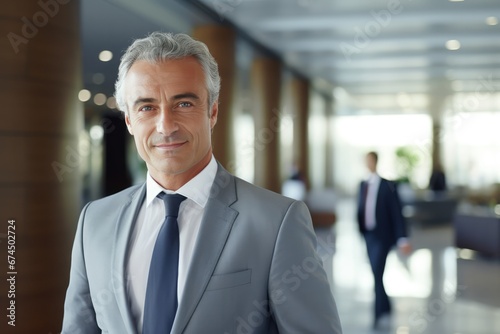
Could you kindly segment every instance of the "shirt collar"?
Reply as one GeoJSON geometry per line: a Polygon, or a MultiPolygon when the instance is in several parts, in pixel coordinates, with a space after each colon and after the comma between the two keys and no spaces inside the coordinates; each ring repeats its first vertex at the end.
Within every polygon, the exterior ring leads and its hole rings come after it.
{"type": "Polygon", "coordinates": [[[376,173],[370,173],[367,179],[367,182],[372,183],[376,182],[380,180],[380,176],[376,173]]]}
{"type": "MultiPolygon", "coordinates": [[[[182,195],[191,200],[203,208],[204,208],[208,200],[209,194],[217,172],[217,164],[213,154],[209,164],[204,169],[175,192],[182,195]]],[[[173,193],[173,191],[165,189],[152,178],[148,171],[146,183],[147,188],[146,203],[148,207],[160,192],[173,193]]]]}

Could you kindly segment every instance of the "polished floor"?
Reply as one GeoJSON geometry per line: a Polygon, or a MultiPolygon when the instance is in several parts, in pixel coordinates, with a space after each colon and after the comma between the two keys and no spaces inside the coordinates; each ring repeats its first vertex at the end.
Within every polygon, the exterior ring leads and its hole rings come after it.
{"type": "Polygon", "coordinates": [[[453,247],[453,231],[450,224],[432,227],[411,226],[411,240],[413,247],[413,253],[407,257],[401,255],[396,251],[392,251],[388,258],[384,280],[386,288],[393,304],[393,316],[378,330],[372,330],[373,281],[364,243],[357,231],[354,219],[355,208],[353,200],[340,200],[337,205],[338,220],[333,230],[318,230],[318,248],[331,282],[343,328],[345,334],[391,333],[400,334],[485,334],[500,333],[500,260],[488,259],[466,250],[458,250],[453,247]]]}

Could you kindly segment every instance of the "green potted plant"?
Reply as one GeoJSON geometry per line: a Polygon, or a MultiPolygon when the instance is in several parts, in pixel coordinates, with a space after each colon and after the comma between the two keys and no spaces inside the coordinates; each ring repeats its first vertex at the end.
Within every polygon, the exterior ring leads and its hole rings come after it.
{"type": "Polygon", "coordinates": [[[415,168],[419,162],[419,156],[417,153],[416,149],[410,146],[404,146],[396,149],[396,168],[398,173],[398,177],[397,182],[400,183],[411,183],[411,179],[415,168]]]}

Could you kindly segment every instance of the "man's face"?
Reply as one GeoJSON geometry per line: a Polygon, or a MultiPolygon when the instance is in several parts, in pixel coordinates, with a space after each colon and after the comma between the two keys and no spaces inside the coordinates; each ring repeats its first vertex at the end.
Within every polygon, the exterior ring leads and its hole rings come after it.
{"type": "Polygon", "coordinates": [[[217,101],[212,106],[208,106],[208,93],[205,83],[205,76],[201,66],[195,58],[188,57],[177,60],[168,60],[155,64],[144,61],[136,61],[130,69],[124,81],[124,92],[127,108],[125,119],[129,131],[134,137],[135,143],[139,154],[146,163],[150,174],[156,180],[183,175],[190,179],[200,172],[210,160],[212,152],[211,143],[211,131],[217,121],[217,101]]]}
{"type": "Polygon", "coordinates": [[[373,173],[376,171],[376,164],[377,164],[374,157],[372,155],[368,154],[365,158],[366,165],[369,171],[373,173]]]}

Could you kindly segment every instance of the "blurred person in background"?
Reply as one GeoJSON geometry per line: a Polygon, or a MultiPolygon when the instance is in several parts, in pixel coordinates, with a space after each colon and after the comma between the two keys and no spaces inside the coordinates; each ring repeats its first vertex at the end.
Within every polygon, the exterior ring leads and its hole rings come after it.
{"type": "Polygon", "coordinates": [[[402,214],[402,210],[396,184],[379,176],[377,170],[378,154],[372,151],[366,154],[365,161],[369,174],[367,179],[361,182],[358,195],[357,218],[359,229],[365,240],[369,260],[374,277],[375,299],[373,328],[383,327],[388,320],[392,310],[391,304],[383,283],[383,278],[387,256],[392,248],[397,245],[403,254],[407,255],[412,251],[408,238],[406,222],[402,214]]]}
{"type": "Polygon", "coordinates": [[[429,189],[433,191],[434,192],[442,192],[447,190],[446,177],[443,169],[441,165],[439,164],[438,164],[433,168],[429,182],[429,189]]]}

